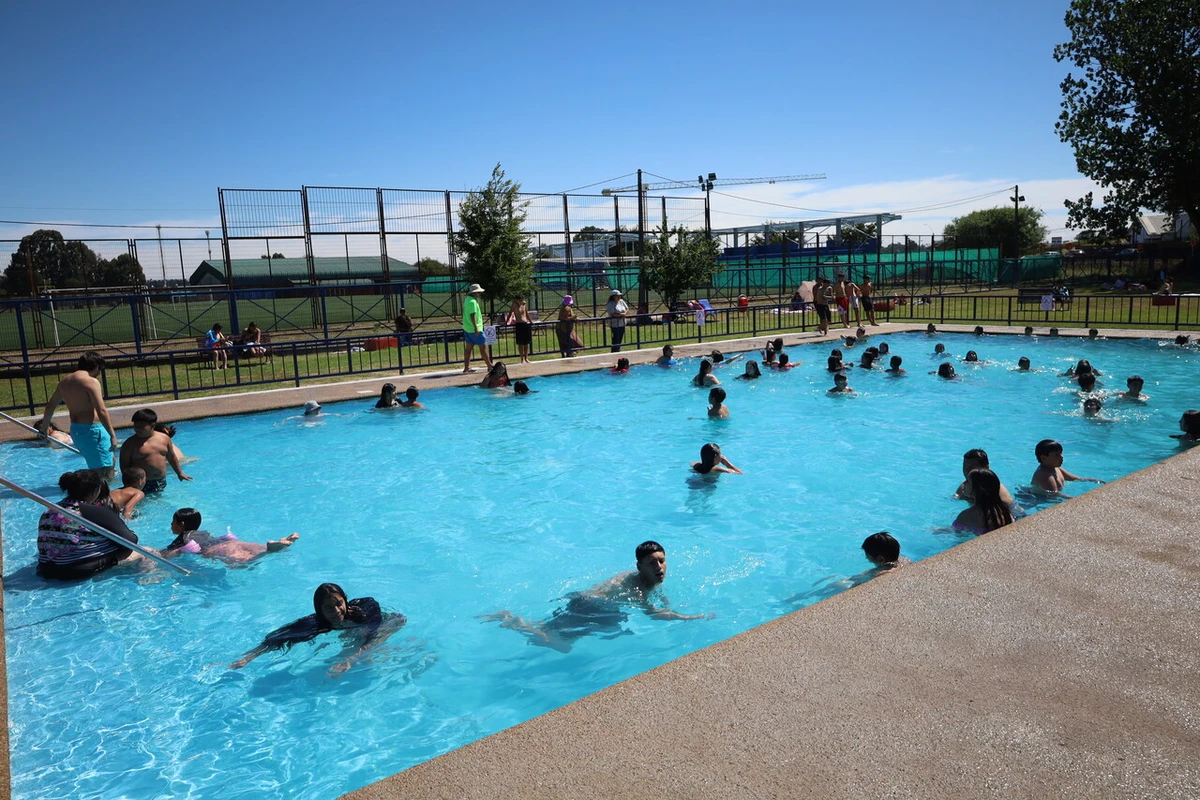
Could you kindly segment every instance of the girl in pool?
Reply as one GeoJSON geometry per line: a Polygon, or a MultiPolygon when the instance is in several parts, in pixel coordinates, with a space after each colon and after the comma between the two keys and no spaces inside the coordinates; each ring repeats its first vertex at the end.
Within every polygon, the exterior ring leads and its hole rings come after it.
{"type": "Polygon", "coordinates": [[[1200,410],[1189,410],[1183,413],[1179,422],[1179,429],[1183,432],[1180,434],[1172,434],[1173,438],[1179,439],[1182,446],[1191,446],[1200,440],[1200,410]]]}
{"type": "Polygon", "coordinates": [[[281,551],[289,547],[301,537],[297,532],[278,540],[269,541],[265,544],[239,541],[232,533],[215,536],[199,529],[202,522],[201,513],[193,508],[181,508],[174,513],[170,528],[176,538],[161,552],[165,558],[183,553],[200,555],[207,558],[216,558],[230,565],[246,563],[268,553],[281,551]]]}
{"type": "Polygon", "coordinates": [[[974,500],[972,505],[959,514],[952,526],[955,531],[980,535],[1012,523],[1013,518],[1010,506],[1001,499],[1001,483],[995,473],[988,469],[977,469],[970,472],[967,477],[974,500]]]}
{"type": "Polygon", "coordinates": [[[713,363],[707,359],[703,359],[700,363],[698,374],[692,380],[693,385],[697,388],[706,388],[719,385],[720,381],[712,374],[713,370],[713,363]]]}
{"type": "Polygon", "coordinates": [[[747,380],[753,380],[761,377],[761,372],[758,364],[756,360],[751,360],[746,363],[745,371],[743,375],[738,375],[736,379],[747,380]]]}
{"type": "Polygon", "coordinates": [[[381,388],[380,398],[375,405],[375,409],[386,409],[399,407],[400,403],[395,396],[396,392],[396,386],[390,382],[384,384],[381,388]]]}
{"type": "Polygon", "coordinates": [[[772,344],[768,343],[762,352],[763,361],[763,365],[769,367],[774,365],[776,356],[776,352],[772,344]]]}
{"type": "Polygon", "coordinates": [[[405,615],[398,613],[384,613],[374,598],[366,597],[349,600],[342,587],[332,583],[325,583],[316,588],[313,597],[314,614],[304,617],[270,632],[259,645],[231,664],[230,669],[239,669],[263,654],[313,639],[321,634],[337,630],[354,632],[344,652],[352,651],[329,671],[331,675],[340,674],[350,667],[363,653],[384,641],[406,623],[405,615]]]}
{"type": "Polygon", "coordinates": [[[948,380],[954,380],[958,377],[952,364],[948,362],[943,362],[939,367],[936,373],[940,378],[948,380]]]}
{"type": "Polygon", "coordinates": [[[619,358],[617,362],[611,370],[612,373],[617,374],[626,374],[629,372],[630,364],[628,358],[619,358]]]}
{"type": "Polygon", "coordinates": [[[504,363],[497,360],[479,385],[483,388],[493,389],[506,387],[510,385],[510,382],[506,367],[504,363]]]}
{"type": "Polygon", "coordinates": [[[701,474],[727,473],[738,474],[744,474],[741,470],[734,466],[722,454],[720,447],[715,443],[708,443],[701,447],[699,462],[694,462],[691,466],[694,472],[701,474]]]}
{"type": "Polygon", "coordinates": [[[799,365],[790,363],[788,354],[784,353],[780,353],[774,368],[779,371],[787,371],[799,365]]]}
{"type": "MultiPolygon", "coordinates": [[[[117,565],[120,561],[141,559],[142,555],[123,547],[54,510],[48,510],[41,515],[38,525],[37,542],[38,556],[37,573],[40,577],[59,580],[78,580],[90,577],[117,565]]],[[[58,484],[67,495],[58,505],[133,543],[138,543],[138,538],[113,509],[97,505],[105,483],[96,471],[86,469],[62,474],[58,484]]]]}

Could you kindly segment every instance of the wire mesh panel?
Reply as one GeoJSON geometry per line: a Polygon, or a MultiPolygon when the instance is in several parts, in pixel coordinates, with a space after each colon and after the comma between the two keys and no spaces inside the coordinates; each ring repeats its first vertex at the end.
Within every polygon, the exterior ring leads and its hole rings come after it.
{"type": "Polygon", "coordinates": [[[304,187],[309,215],[310,232],[314,234],[351,233],[378,233],[380,229],[377,189],[326,187],[304,187]]]}
{"type": "Polygon", "coordinates": [[[301,237],[305,235],[304,216],[301,190],[220,189],[219,194],[222,215],[229,238],[250,237],[281,237],[294,236],[301,237]]]}
{"type": "Polygon", "coordinates": [[[441,191],[382,189],[385,230],[389,233],[440,234],[445,235],[448,230],[446,207],[446,193],[441,191]]]}

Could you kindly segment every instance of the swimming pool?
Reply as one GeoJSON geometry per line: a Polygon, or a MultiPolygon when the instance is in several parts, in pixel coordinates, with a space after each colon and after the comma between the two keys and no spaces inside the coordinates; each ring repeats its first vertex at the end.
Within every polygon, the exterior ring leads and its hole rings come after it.
{"type": "MultiPolygon", "coordinates": [[[[850,373],[858,396],[829,398],[824,345],[790,349],[805,364],[749,385],[728,379],[740,367],[721,368],[733,416],[721,422],[705,418],[706,392],[687,387],[696,362],[673,372],[646,366],[624,376],[590,373],[532,382],[539,394],[517,399],[475,389],[426,392],[427,413],[385,414],[369,410],[372,401],[325,406],[332,415],[311,426],[289,411],[181,424],[180,447],[199,460],[187,467],[194,484],[172,482],[164,499],[147,503],[134,527],[147,545],[165,545],[170,511],[191,504],[206,514],[205,528],[260,541],[298,529],[304,536],[291,552],[269,557],[251,569],[229,570],[193,558],[195,577],[111,575],[79,586],[50,587],[30,575],[37,508],[26,501],[4,500],[8,664],[14,794],[21,797],[130,796],[333,796],[510,725],[798,607],[786,598],[817,599],[831,576],[855,575],[867,566],[857,547],[867,532],[889,528],[916,559],[940,551],[959,539],[936,531],[963,507],[952,499],[963,450],[983,446],[1007,486],[1025,484],[1033,470],[1032,444],[1047,436],[1064,442],[1067,469],[1110,480],[1176,452],[1176,420],[1189,407],[1197,354],[1154,342],[906,335],[886,337],[911,374],[904,379],[850,373]],[[665,591],[680,612],[716,612],[715,620],[669,623],[631,614],[624,637],[581,639],[567,655],[528,645],[521,636],[475,618],[502,608],[539,619],[551,613],[562,596],[632,567],[634,546],[647,537],[664,543],[670,563],[665,591]],[[338,650],[334,641],[303,645],[233,673],[224,667],[273,628],[308,612],[313,587],[328,579],[408,615],[410,624],[369,662],[334,680],[326,676],[338,650]],[[1083,419],[1059,372],[1082,356],[1093,360],[1110,390],[1136,371],[1147,379],[1145,407],[1110,403],[1112,422],[1083,419]],[[691,482],[685,468],[705,441],[717,441],[746,475],[691,482]],[[999,364],[959,368],[966,380],[947,384],[928,375],[935,340],[960,357],[969,347],[999,364]],[[1029,355],[1043,373],[1010,372],[1019,355],[1029,355]]],[[[51,497],[59,472],[79,466],[72,456],[17,445],[0,448],[4,475],[51,497]]]]}

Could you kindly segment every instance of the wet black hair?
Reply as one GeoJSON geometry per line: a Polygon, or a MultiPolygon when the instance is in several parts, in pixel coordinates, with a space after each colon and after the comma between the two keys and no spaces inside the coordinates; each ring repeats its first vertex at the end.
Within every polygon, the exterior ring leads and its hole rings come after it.
{"type": "Polygon", "coordinates": [[[937,331],[936,326],[932,323],[927,324],[926,333],[934,333],[937,331]]]}
{"type": "Polygon", "coordinates": [[[868,558],[873,561],[880,560],[886,563],[893,563],[899,559],[901,548],[898,541],[885,530],[869,535],[862,543],[862,549],[868,558]]]}
{"type": "Polygon", "coordinates": [[[1178,335],[1173,342],[1177,345],[1186,346],[1189,342],[1189,337],[1186,335],[1178,335]]]}
{"type": "Polygon", "coordinates": [[[190,507],[185,507],[175,511],[172,518],[172,522],[178,522],[182,527],[185,532],[198,531],[202,523],[202,514],[197,510],[190,507]]]}
{"type": "Polygon", "coordinates": [[[744,375],[747,377],[756,378],[761,376],[761,371],[757,362],[753,360],[747,361],[744,375]]]}
{"type": "Polygon", "coordinates": [[[972,490],[973,504],[983,512],[984,530],[988,532],[1012,523],[1013,519],[1011,509],[1001,498],[1001,483],[997,475],[989,469],[978,469],[970,471],[967,478],[972,490]]]}
{"type": "Polygon", "coordinates": [[[724,357],[721,351],[714,349],[711,353],[711,358],[714,364],[720,363],[724,361],[724,357]]]}
{"type": "Polygon", "coordinates": [[[895,369],[899,368],[902,364],[902,360],[901,356],[897,355],[893,355],[890,359],[890,368],[895,369]]]}
{"type": "Polygon", "coordinates": [[[973,350],[969,350],[964,357],[964,361],[969,362],[978,362],[978,354],[973,350]]]}
{"type": "Polygon", "coordinates": [[[121,474],[123,486],[129,487],[140,481],[144,481],[147,477],[145,471],[140,468],[131,466],[123,470],[121,474]]]}
{"type": "Polygon", "coordinates": [[[839,372],[842,368],[842,359],[836,356],[830,356],[827,361],[827,371],[832,372],[839,372]]]}
{"type": "Polygon", "coordinates": [[[1182,426],[1187,435],[1193,438],[1200,438],[1200,410],[1189,410],[1184,412],[1181,418],[1182,426]]]}
{"type": "Polygon", "coordinates": [[[984,467],[989,467],[990,465],[988,456],[985,450],[978,448],[967,451],[963,456],[963,460],[969,460],[978,461],[984,467]]]}
{"type": "Polygon", "coordinates": [[[709,473],[719,462],[722,454],[719,446],[715,443],[708,443],[702,446],[700,453],[700,468],[695,471],[705,474],[709,473]]]}
{"type": "Polygon", "coordinates": [[[955,371],[952,364],[949,362],[943,362],[939,365],[937,373],[940,378],[951,378],[955,377],[955,371]]]}
{"type": "Polygon", "coordinates": [[[656,553],[661,552],[665,554],[665,550],[662,545],[652,540],[647,540],[637,546],[635,550],[635,562],[639,563],[647,556],[656,553]]]}
{"type": "Polygon", "coordinates": [[[1089,372],[1078,373],[1077,380],[1079,386],[1082,391],[1089,392],[1095,388],[1096,380],[1094,373],[1087,371],[1089,372]]]}
{"type": "Polygon", "coordinates": [[[415,385],[410,385],[405,391],[406,398],[411,401],[415,401],[419,396],[419,391],[415,385]]]}
{"type": "Polygon", "coordinates": [[[84,469],[64,473],[60,476],[59,486],[66,494],[68,499],[86,501],[93,495],[99,492],[105,481],[96,470],[84,469]]]}
{"type": "Polygon", "coordinates": [[[158,415],[151,409],[147,408],[136,411],[131,417],[131,422],[135,425],[147,425],[154,426],[158,421],[158,415]]]}
{"type": "Polygon", "coordinates": [[[1054,452],[1062,452],[1063,449],[1061,444],[1055,440],[1051,439],[1045,439],[1038,442],[1035,446],[1035,457],[1039,459],[1054,452]]]}
{"type": "Polygon", "coordinates": [[[1133,382],[1137,382],[1144,385],[1144,380],[1141,376],[1137,375],[1132,375],[1127,380],[1127,385],[1133,382]]]}
{"type": "Polygon", "coordinates": [[[176,435],[177,429],[175,425],[168,425],[160,423],[154,424],[154,430],[165,434],[172,438],[176,435]]]}
{"type": "Polygon", "coordinates": [[[710,402],[721,403],[725,401],[727,394],[723,388],[719,387],[714,387],[710,390],[709,397],[710,402]]]}
{"type": "Polygon", "coordinates": [[[522,380],[518,380],[513,383],[513,388],[514,394],[521,395],[528,394],[530,391],[526,382],[522,380]]]}
{"type": "Polygon", "coordinates": [[[974,329],[974,333],[977,335],[981,335],[985,332],[983,326],[976,326],[974,329]]]}
{"type": "Polygon", "coordinates": [[[787,353],[780,353],[778,356],[777,362],[780,367],[786,366],[789,362],[789,357],[787,353]]]}
{"type": "Polygon", "coordinates": [[[1027,365],[1031,363],[1028,357],[1021,356],[1018,361],[1018,366],[1023,364],[1027,365]]]}
{"type": "Polygon", "coordinates": [[[777,353],[782,351],[784,348],[784,341],[782,337],[776,337],[771,343],[774,349],[777,353]]]}
{"type": "Polygon", "coordinates": [[[1026,326],[1024,330],[1024,334],[1028,336],[1028,335],[1032,335],[1034,332],[1034,328],[1031,326],[1026,326]]]}
{"type": "Polygon", "coordinates": [[[616,364],[615,369],[620,370],[628,370],[630,366],[629,358],[619,358],[616,364]]]}
{"type": "Polygon", "coordinates": [[[355,622],[365,622],[367,618],[365,612],[349,603],[349,599],[345,591],[338,585],[334,583],[323,583],[316,588],[313,597],[313,606],[319,630],[330,630],[333,626],[332,622],[323,618],[321,606],[324,599],[330,596],[339,596],[347,603],[346,619],[355,622]]]}

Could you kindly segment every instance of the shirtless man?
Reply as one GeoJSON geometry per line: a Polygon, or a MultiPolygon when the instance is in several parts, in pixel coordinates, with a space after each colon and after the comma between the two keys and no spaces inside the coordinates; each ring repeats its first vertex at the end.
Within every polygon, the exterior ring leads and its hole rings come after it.
{"type": "Polygon", "coordinates": [[[711,614],[685,615],[667,608],[668,600],[658,591],[666,575],[666,558],[664,548],[655,541],[645,541],[635,549],[636,570],[619,574],[586,590],[568,595],[566,606],[555,611],[551,617],[541,622],[533,622],[505,610],[481,616],[482,620],[499,622],[502,627],[517,631],[527,636],[531,644],[568,652],[574,640],[591,633],[622,634],[622,624],[627,618],[622,606],[635,605],[655,620],[693,620],[711,618],[711,614]]]}
{"type": "Polygon", "coordinates": [[[180,480],[189,481],[193,479],[183,472],[169,436],[154,429],[158,420],[157,415],[152,409],[143,409],[134,413],[131,419],[135,433],[122,446],[120,452],[120,464],[122,471],[135,467],[142,469],[146,475],[146,482],[142,490],[148,495],[162,492],[166,486],[166,468],[169,464],[180,480]]]}
{"type": "MultiPolygon", "coordinates": [[[[973,502],[974,498],[970,483],[966,478],[975,469],[990,469],[989,458],[985,450],[979,449],[971,449],[964,454],[962,462],[962,472],[964,479],[954,494],[957,498],[973,502]]],[[[1014,503],[1013,496],[1001,482],[1000,491],[1000,500],[1011,507],[1014,503]]]]}
{"type": "Polygon", "coordinates": [[[1104,480],[1077,476],[1062,468],[1063,460],[1063,449],[1061,444],[1054,440],[1047,439],[1039,442],[1035,448],[1035,455],[1039,465],[1030,479],[1034,489],[1046,493],[1060,493],[1067,481],[1085,481],[1103,484],[1104,480]]]}
{"type": "Polygon", "coordinates": [[[837,274],[837,280],[833,287],[833,293],[838,312],[845,328],[849,328],[849,304],[850,290],[844,274],[837,274]]]}
{"type": "Polygon", "coordinates": [[[46,433],[55,410],[60,403],[66,403],[71,421],[70,433],[75,447],[81,451],[89,469],[96,470],[109,481],[114,477],[113,452],[120,447],[104,402],[102,388],[98,378],[104,366],[104,358],[95,352],[89,351],[80,356],[77,370],[62,379],[47,403],[43,416],[36,426],[41,432],[46,433]]]}
{"type": "Polygon", "coordinates": [[[829,281],[825,278],[818,277],[813,290],[814,304],[818,317],[818,330],[821,335],[828,334],[831,318],[829,305],[834,301],[834,293],[829,281]]]}

